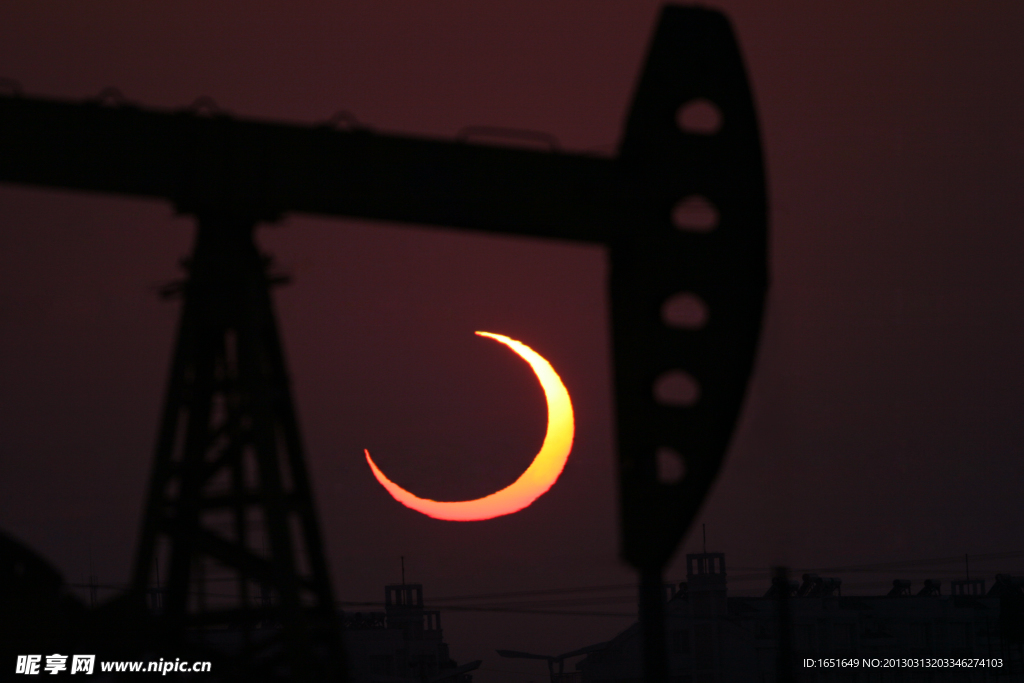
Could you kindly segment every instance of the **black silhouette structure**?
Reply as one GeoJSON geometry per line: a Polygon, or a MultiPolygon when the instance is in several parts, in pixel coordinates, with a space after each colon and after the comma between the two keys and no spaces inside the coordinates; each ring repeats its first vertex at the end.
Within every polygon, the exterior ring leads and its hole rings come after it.
{"type": "Polygon", "coordinates": [[[578,672],[565,673],[565,660],[583,655],[603,649],[609,643],[599,643],[555,656],[542,655],[510,650],[497,650],[498,655],[508,658],[539,659],[548,662],[549,679],[550,683],[580,683],[581,677],[578,672]]]}
{"type": "Polygon", "coordinates": [[[330,582],[269,293],[268,260],[259,253],[252,239],[253,223],[205,211],[200,217],[194,254],[188,263],[189,277],[181,286],[184,304],[133,575],[133,592],[142,596],[159,571],[166,583],[161,606],[162,627],[173,637],[209,623],[233,625],[240,632],[242,659],[268,666],[262,651],[284,645],[293,678],[310,679],[341,665],[324,660],[315,649],[338,650],[339,634],[330,582]],[[265,623],[281,624],[275,638],[265,638],[265,623]]]}
{"type": "Polygon", "coordinates": [[[369,683],[383,679],[404,681],[467,683],[471,680],[470,672],[478,669],[483,660],[475,660],[459,666],[451,659],[448,646],[443,639],[440,610],[430,609],[424,605],[423,584],[409,583],[385,585],[384,612],[360,612],[344,614],[344,634],[349,660],[348,672],[350,682],[369,683]]]}
{"type": "Polygon", "coordinates": [[[337,620],[269,295],[268,261],[251,242],[254,227],[291,212],[360,217],[601,243],[609,248],[623,556],[640,571],[647,676],[652,682],[666,677],[661,574],[721,466],[752,368],[767,286],[765,185],[755,113],[738,48],[726,17],[711,10],[668,6],[662,13],[627,122],[621,149],[616,158],[381,135],[362,128],[302,127],[234,119],[206,106],[178,112],[154,112],[108,98],[80,104],[0,96],[0,181],[167,199],[198,220],[196,245],[181,292],[183,311],[134,570],[133,593],[140,602],[158,574],[165,579],[161,609],[149,613],[163,639],[175,643],[197,626],[245,624],[238,662],[261,662],[277,656],[283,673],[311,680],[339,675],[337,620]],[[658,451],[683,459],[686,475],[677,482],[658,477],[658,451]],[[253,631],[268,619],[280,624],[281,642],[262,642],[253,631]]]}
{"type": "MultiPolygon", "coordinates": [[[[788,683],[834,679],[838,681],[914,680],[914,675],[870,672],[902,659],[957,661],[961,666],[937,667],[921,679],[932,681],[1018,681],[1022,679],[1020,630],[1020,612],[1012,606],[1021,602],[1024,578],[998,574],[986,594],[984,579],[975,584],[980,590],[965,590],[970,580],[954,579],[946,587],[941,580],[927,579],[920,583],[904,579],[893,580],[895,591],[843,596],[841,578],[804,573],[799,580],[791,579],[785,566],[774,569],[770,589],[762,596],[729,596],[724,553],[687,554],[687,579],[666,597],[666,630],[669,635],[669,680],[694,681],[788,683]],[[840,668],[839,659],[860,672],[816,672],[820,668],[840,668]]],[[[577,683],[613,683],[638,679],[642,665],[638,651],[639,625],[633,624],[606,642],[579,651],[591,650],[574,671],[577,683]]]]}

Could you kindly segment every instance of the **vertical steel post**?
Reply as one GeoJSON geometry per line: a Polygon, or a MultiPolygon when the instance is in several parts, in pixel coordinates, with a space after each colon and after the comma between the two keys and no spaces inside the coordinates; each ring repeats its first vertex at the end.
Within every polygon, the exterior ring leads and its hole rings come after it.
{"type": "Polygon", "coordinates": [[[691,7],[666,7],[662,13],[627,122],[618,164],[622,180],[622,214],[610,240],[611,274],[610,281],[622,527],[622,555],[639,571],[647,683],[662,683],[668,672],[660,578],[697,513],[723,462],[752,371],[767,289],[767,201],[756,116],[740,53],[727,18],[716,11],[691,7]],[[685,473],[677,481],[658,476],[658,451],[668,451],[683,461],[685,473]],[[677,321],[669,311],[680,301],[698,313],[677,321]]]}

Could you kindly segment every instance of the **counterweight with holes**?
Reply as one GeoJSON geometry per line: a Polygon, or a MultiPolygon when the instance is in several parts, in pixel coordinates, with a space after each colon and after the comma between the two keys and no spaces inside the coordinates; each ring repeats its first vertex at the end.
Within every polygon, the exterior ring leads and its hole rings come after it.
{"type": "Polygon", "coordinates": [[[246,624],[246,648],[256,657],[262,645],[255,625],[270,619],[282,625],[279,645],[283,669],[310,679],[334,677],[341,663],[325,654],[337,640],[332,594],[271,304],[267,264],[252,245],[252,228],[291,212],[359,217],[605,244],[611,257],[610,294],[624,558],[640,570],[647,678],[654,682],[666,678],[660,573],[689,527],[722,463],[752,370],[767,285],[765,182],[755,112],[737,44],[723,14],[700,8],[666,7],[661,14],[616,158],[384,135],[360,128],[304,127],[236,119],[211,110],[159,112],[107,100],[77,103],[0,96],[0,181],[166,199],[198,220],[197,240],[183,292],[183,313],[135,566],[134,591],[140,597],[158,570],[167,579],[163,610],[153,617],[167,637],[179,638],[195,625],[246,624]],[[658,476],[658,451],[679,457],[686,471],[677,481],[658,476]],[[679,295],[701,312],[677,325],[663,310],[679,295]],[[213,600],[211,576],[228,575],[230,595],[213,600]]]}

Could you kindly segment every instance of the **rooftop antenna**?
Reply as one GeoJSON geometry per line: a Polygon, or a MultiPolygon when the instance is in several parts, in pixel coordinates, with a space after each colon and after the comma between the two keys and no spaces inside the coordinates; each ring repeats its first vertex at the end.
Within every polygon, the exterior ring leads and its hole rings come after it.
{"type": "Polygon", "coordinates": [[[158,611],[162,610],[161,583],[159,561],[154,565],[155,572],[156,590],[154,595],[153,606],[154,610],[158,611]]]}
{"type": "Polygon", "coordinates": [[[791,627],[792,629],[788,571],[787,566],[773,568],[773,585],[777,590],[777,609],[779,633],[779,646],[776,664],[776,680],[780,683],[791,683],[795,682],[794,667],[794,657],[791,627]]]}
{"type": "Polygon", "coordinates": [[[96,608],[96,593],[97,589],[96,582],[96,578],[94,573],[92,553],[91,552],[91,542],[88,546],[89,570],[89,586],[90,608],[96,608]]]}

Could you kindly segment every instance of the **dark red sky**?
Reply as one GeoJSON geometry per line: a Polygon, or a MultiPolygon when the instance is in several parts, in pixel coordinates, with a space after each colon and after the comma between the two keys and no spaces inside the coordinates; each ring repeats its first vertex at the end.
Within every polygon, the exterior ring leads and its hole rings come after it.
{"type": "MultiPolygon", "coordinates": [[[[1024,550],[1022,389],[1024,216],[1024,5],[952,2],[769,3],[737,0],[714,5],[730,14],[746,57],[763,131],[771,198],[773,287],[757,372],[733,450],[703,513],[710,543],[734,567],[823,567],[1024,550]]],[[[600,248],[296,216],[260,233],[261,242],[296,282],[275,295],[337,592],[343,600],[379,599],[383,582],[398,580],[398,556],[431,597],[630,582],[633,575],[617,561],[604,255],[600,248]],[[427,497],[469,498],[502,487],[522,471],[543,436],[543,400],[527,366],[499,345],[472,336],[478,328],[520,338],[550,359],[574,397],[578,440],[564,475],[551,492],[521,514],[477,525],[436,522],[400,507],[374,482],[360,454],[367,446],[395,481],[427,497]]],[[[346,2],[11,3],[0,6],[0,76],[19,80],[28,94],[80,100],[115,85],[130,99],[151,107],[182,107],[204,93],[238,116],[315,123],[344,108],[380,131],[450,137],[469,124],[531,128],[556,135],[564,149],[614,151],[659,3],[621,0],[497,3],[362,0],[346,2]]],[[[25,540],[76,582],[88,575],[89,555],[102,582],[125,581],[135,540],[178,309],[155,296],[155,287],[178,277],[177,260],[190,249],[192,226],[165,204],[7,187],[0,196],[0,527],[25,540]]],[[[542,675],[527,664],[496,659],[493,647],[556,653],[605,639],[630,621],[626,618],[568,618],[445,612],[446,635],[457,659],[487,658],[479,681],[524,681],[542,675]]],[[[977,569],[1024,573],[1020,558],[977,569]]],[[[765,577],[735,589],[762,590],[765,577]]]]}

